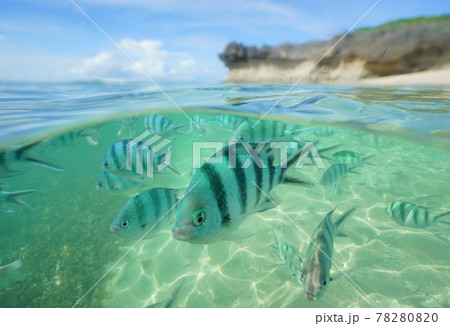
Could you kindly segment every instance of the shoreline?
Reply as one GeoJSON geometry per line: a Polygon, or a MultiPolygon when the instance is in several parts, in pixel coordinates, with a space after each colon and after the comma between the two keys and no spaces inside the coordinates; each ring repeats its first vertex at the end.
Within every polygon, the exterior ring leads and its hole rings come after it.
{"type": "Polygon", "coordinates": [[[430,70],[385,76],[368,76],[363,67],[363,62],[354,62],[341,65],[333,70],[323,70],[311,69],[315,63],[309,62],[305,62],[289,69],[282,68],[272,64],[261,64],[257,66],[253,66],[231,69],[229,74],[223,81],[228,82],[263,83],[304,83],[332,85],[379,86],[450,86],[450,64],[438,69],[430,69],[430,70]]]}

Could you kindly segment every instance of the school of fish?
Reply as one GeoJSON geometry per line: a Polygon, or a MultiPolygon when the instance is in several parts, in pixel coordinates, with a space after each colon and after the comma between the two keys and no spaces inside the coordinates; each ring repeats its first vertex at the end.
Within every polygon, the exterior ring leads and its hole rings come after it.
{"type": "MultiPolygon", "coordinates": [[[[135,126],[140,117],[133,116],[122,120],[117,135],[117,142],[110,144],[104,155],[103,162],[99,162],[99,177],[96,186],[98,191],[125,193],[123,207],[112,220],[109,229],[114,235],[133,238],[154,237],[160,229],[169,226],[173,239],[196,244],[209,244],[224,240],[238,240],[244,237],[236,231],[249,215],[283,206],[270,196],[273,189],[283,184],[289,184],[304,187],[324,187],[329,193],[331,189],[339,189],[349,174],[362,174],[366,166],[374,165],[368,161],[374,154],[365,155],[349,150],[337,150],[329,157],[321,154],[335,149],[339,144],[320,149],[308,148],[306,138],[311,136],[326,137],[339,131],[330,127],[306,127],[274,121],[259,121],[231,115],[192,115],[190,123],[177,125],[163,114],[144,116],[145,135],[135,135],[135,126]],[[153,179],[164,173],[180,176],[179,168],[171,164],[170,159],[176,147],[163,148],[158,142],[168,145],[175,137],[190,134],[209,140],[212,128],[221,128],[232,133],[228,143],[189,174],[182,174],[190,178],[184,187],[180,189],[153,186],[153,179]],[[295,169],[300,159],[320,159],[319,155],[329,163],[316,184],[307,176],[303,175],[295,169]],[[282,142],[291,144],[286,148],[280,146],[282,142]],[[162,171],[159,167],[167,168],[170,172],[162,171]],[[152,135],[151,141],[145,139],[152,135]]],[[[285,242],[273,231],[274,245],[282,262],[286,264],[292,277],[302,288],[307,300],[316,300],[321,298],[332,280],[333,260],[334,243],[341,223],[359,210],[352,206],[333,220],[336,208],[327,214],[317,226],[315,232],[309,237],[310,243],[303,258],[297,246],[285,242]]],[[[90,146],[97,147],[103,143],[99,131],[104,126],[94,126],[73,131],[37,142],[11,147],[0,151],[0,213],[12,214],[17,206],[30,210],[34,209],[22,197],[33,196],[34,189],[18,190],[3,181],[23,173],[18,167],[24,164],[32,164],[58,172],[64,172],[59,166],[40,157],[44,152],[75,145],[85,139],[90,146]]],[[[431,227],[441,223],[449,223],[445,218],[450,215],[450,211],[437,212],[433,209],[402,201],[393,201],[387,204],[385,212],[393,221],[402,227],[417,228],[431,227]]],[[[22,281],[26,277],[20,270],[23,261],[17,260],[0,268],[0,288],[9,286],[11,281],[22,281]]],[[[171,307],[180,288],[181,282],[169,298],[147,307],[171,307]]]]}

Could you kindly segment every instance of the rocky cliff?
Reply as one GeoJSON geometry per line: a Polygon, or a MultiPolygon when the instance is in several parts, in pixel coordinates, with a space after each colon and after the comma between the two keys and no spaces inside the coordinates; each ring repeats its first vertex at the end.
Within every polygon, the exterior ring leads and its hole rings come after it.
{"type": "Polygon", "coordinates": [[[369,78],[412,73],[450,67],[450,16],[436,17],[399,21],[382,25],[376,28],[357,30],[343,38],[339,35],[328,41],[317,41],[300,44],[286,44],[274,47],[264,46],[260,48],[247,46],[234,42],[230,43],[219,57],[231,71],[227,80],[232,81],[261,82],[292,82],[303,78],[301,82],[313,82],[338,83],[353,82],[369,78]]]}

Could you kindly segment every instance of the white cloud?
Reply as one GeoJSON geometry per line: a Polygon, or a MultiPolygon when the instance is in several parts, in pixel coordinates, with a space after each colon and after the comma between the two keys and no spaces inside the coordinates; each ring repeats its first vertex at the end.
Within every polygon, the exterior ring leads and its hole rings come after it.
{"type": "Polygon", "coordinates": [[[138,40],[127,38],[119,41],[117,44],[134,62],[132,62],[122,53],[118,49],[114,48],[108,51],[103,51],[92,57],[86,59],[70,71],[76,78],[102,78],[135,79],[144,79],[145,76],[142,70],[152,78],[158,78],[161,80],[193,80],[199,77],[199,72],[204,70],[198,69],[196,61],[192,58],[190,54],[181,52],[171,52],[164,49],[162,41],[146,39],[142,40],[138,40]]]}
{"type": "Polygon", "coordinates": [[[179,65],[182,68],[190,67],[195,65],[195,63],[196,63],[194,59],[185,59],[181,61],[179,65]]]}
{"type": "Polygon", "coordinates": [[[3,41],[7,39],[6,36],[0,34],[0,41],[3,41]]]}

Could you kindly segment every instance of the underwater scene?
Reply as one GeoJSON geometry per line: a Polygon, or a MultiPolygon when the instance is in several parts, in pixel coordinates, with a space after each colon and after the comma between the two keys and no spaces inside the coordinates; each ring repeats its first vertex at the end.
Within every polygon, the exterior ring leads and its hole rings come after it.
{"type": "Polygon", "coordinates": [[[135,307],[139,308],[250,307],[450,307],[450,92],[446,89],[426,87],[354,87],[311,85],[256,85],[226,83],[210,85],[184,84],[161,85],[163,91],[145,83],[97,82],[51,83],[0,83],[0,307],[135,307]]]}

